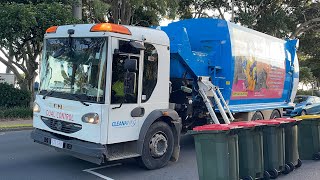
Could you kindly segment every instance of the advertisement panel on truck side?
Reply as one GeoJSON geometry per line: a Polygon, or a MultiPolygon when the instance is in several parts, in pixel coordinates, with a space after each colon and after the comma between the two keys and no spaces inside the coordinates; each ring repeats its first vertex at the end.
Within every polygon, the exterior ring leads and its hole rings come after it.
{"type": "Polygon", "coordinates": [[[230,31],[232,46],[232,52],[234,59],[234,75],[231,99],[264,99],[281,98],[283,94],[285,77],[285,54],[284,41],[266,36],[262,33],[258,35],[240,28],[238,27],[231,27],[230,31]]]}

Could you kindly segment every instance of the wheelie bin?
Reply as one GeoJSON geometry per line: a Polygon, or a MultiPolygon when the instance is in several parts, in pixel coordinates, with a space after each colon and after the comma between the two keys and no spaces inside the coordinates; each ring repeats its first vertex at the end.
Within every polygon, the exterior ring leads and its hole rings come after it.
{"type": "Polygon", "coordinates": [[[281,172],[287,175],[290,171],[291,173],[291,169],[285,162],[285,143],[284,124],[288,124],[288,122],[281,121],[267,120],[258,120],[254,122],[257,122],[262,123],[266,125],[263,129],[263,146],[264,166],[265,170],[269,173],[271,178],[273,179],[278,177],[280,171],[281,172]]]}
{"type": "Polygon", "coordinates": [[[238,139],[239,145],[239,170],[240,178],[244,180],[261,179],[270,179],[270,174],[266,171],[264,171],[263,145],[263,134],[262,130],[265,125],[263,124],[251,121],[241,121],[237,122],[232,122],[231,125],[243,127],[238,132],[239,141],[238,139]]]}
{"type": "Polygon", "coordinates": [[[285,135],[285,161],[288,166],[290,166],[291,170],[291,172],[294,168],[298,168],[302,165],[302,161],[300,160],[298,146],[298,125],[300,122],[301,121],[291,118],[278,118],[273,120],[280,121],[284,122],[282,121],[289,122],[284,125],[285,135]]]}
{"type": "Polygon", "coordinates": [[[301,121],[298,127],[299,135],[299,151],[300,159],[305,160],[320,160],[320,115],[307,115],[303,116],[295,117],[297,119],[301,119],[301,121]]]}
{"type": "Polygon", "coordinates": [[[207,125],[196,127],[192,131],[188,132],[194,136],[196,153],[198,169],[199,179],[202,180],[239,180],[239,169],[238,134],[237,136],[238,127],[234,126],[230,126],[226,124],[213,124],[211,125],[207,125]]]}

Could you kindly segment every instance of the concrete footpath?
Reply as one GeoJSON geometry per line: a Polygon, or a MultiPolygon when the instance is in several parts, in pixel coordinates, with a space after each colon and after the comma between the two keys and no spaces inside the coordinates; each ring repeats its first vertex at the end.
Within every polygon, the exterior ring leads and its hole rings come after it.
{"type": "Polygon", "coordinates": [[[8,120],[4,120],[0,119],[0,131],[12,130],[25,129],[32,129],[32,119],[24,119],[8,120]]]}

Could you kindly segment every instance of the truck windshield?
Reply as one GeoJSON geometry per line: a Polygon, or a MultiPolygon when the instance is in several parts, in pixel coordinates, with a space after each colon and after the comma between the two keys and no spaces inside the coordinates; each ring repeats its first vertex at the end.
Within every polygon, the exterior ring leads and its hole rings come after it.
{"type": "Polygon", "coordinates": [[[45,42],[44,52],[41,64],[40,93],[42,95],[50,96],[67,99],[78,100],[89,102],[96,102],[100,103],[104,102],[105,81],[106,67],[106,54],[107,38],[94,38],[63,38],[47,39],[45,42]]]}

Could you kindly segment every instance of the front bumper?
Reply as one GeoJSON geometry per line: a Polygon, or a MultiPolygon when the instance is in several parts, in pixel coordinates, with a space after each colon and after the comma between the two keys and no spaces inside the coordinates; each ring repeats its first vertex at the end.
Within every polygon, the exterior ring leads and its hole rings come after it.
{"type": "Polygon", "coordinates": [[[31,132],[31,137],[35,142],[49,146],[54,148],[58,151],[64,152],[81,159],[94,163],[99,164],[99,165],[105,162],[105,158],[107,154],[107,149],[105,145],[94,143],[84,141],[60,135],[38,129],[36,129],[31,132]],[[64,142],[63,144],[63,148],[58,148],[51,145],[51,138],[59,140],[64,142]]]}

